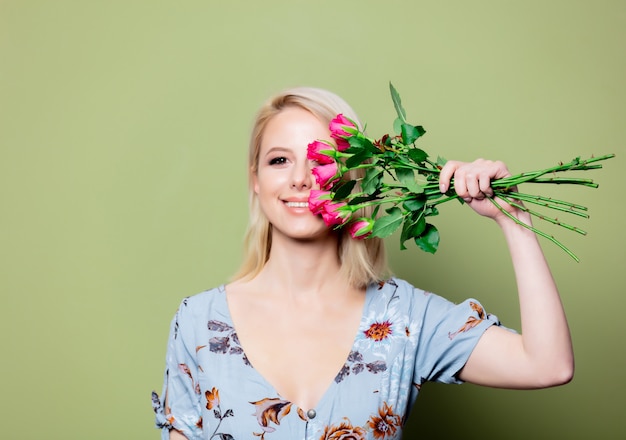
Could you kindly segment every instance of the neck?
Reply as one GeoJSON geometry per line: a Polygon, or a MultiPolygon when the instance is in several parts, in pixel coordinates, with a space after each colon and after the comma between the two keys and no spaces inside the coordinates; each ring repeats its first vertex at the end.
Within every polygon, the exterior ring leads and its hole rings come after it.
{"type": "Polygon", "coordinates": [[[282,237],[273,237],[272,247],[268,261],[259,276],[263,278],[268,285],[272,285],[276,291],[285,292],[293,296],[306,296],[312,294],[317,295],[321,292],[328,291],[327,287],[336,285],[345,281],[340,272],[341,266],[338,255],[338,240],[334,234],[330,234],[325,238],[308,241],[293,240],[282,237]]]}

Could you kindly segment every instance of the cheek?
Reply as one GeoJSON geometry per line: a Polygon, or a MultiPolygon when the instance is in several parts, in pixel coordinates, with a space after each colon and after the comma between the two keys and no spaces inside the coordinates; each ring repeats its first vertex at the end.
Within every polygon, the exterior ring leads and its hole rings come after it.
{"type": "Polygon", "coordinates": [[[254,192],[259,196],[263,194],[268,192],[274,186],[276,178],[272,174],[269,170],[265,170],[261,169],[256,172],[252,177],[252,183],[254,192]]]}
{"type": "Polygon", "coordinates": [[[260,170],[253,177],[253,190],[257,195],[278,193],[282,192],[289,183],[289,174],[284,170],[279,170],[266,169],[260,170]]]}

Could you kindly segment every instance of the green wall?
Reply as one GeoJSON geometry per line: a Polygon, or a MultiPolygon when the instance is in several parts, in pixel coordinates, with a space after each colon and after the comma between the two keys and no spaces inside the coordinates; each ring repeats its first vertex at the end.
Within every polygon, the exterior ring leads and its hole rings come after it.
{"type": "MultiPolygon", "coordinates": [[[[590,232],[586,238],[549,228],[581,257],[578,265],[549,243],[544,246],[563,294],[573,334],[578,368],[572,384],[556,389],[527,392],[433,385],[425,387],[407,431],[407,438],[588,439],[626,439],[624,412],[626,401],[624,322],[626,272],[623,187],[626,108],[626,4],[623,0],[493,1],[264,1],[0,0],[0,275],[1,315],[0,410],[7,439],[154,439],[149,391],[160,388],[168,324],[181,298],[226,281],[237,267],[246,217],[245,147],[253,113],[267,95],[291,85],[316,85],[334,90],[351,102],[375,135],[389,130],[393,112],[386,84],[391,80],[400,91],[411,120],[429,130],[422,144],[431,154],[464,160],[480,157],[503,159],[515,173],[582,156],[615,152],[619,155],[593,176],[600,184],[599,190],[555,188],[549,193],[590,206],[592,219],[576,223],[590,232]]],[[[391,259],[397,274],[454,300],[476,295],[510,327],[519,328],[511,271],[503,241],[494,226],[457,205],[444,207],[436,223],[444,238],[435,257],[412,250],[398,252],[396,239],[390,240],[391,259]]]]}

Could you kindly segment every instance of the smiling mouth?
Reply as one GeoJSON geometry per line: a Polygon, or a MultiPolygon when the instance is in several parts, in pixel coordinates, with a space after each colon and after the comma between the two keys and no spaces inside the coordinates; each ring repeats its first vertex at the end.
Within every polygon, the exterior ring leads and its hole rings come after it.
{"type": "Polygon", "coordinates": [[[309,205],[308,202],[291,202],[287,201],[289,202],[285,202],[286,206],[292,208],[308,208],[309,205]]]}

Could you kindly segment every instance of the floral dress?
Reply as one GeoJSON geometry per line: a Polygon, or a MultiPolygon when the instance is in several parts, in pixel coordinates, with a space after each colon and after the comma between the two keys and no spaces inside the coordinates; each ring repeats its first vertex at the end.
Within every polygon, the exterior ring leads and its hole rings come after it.
{"type": "Polygon", "coordinates": [[[483,332],[490,326],[499,322],[495,316],[487,314],[476,300],[470,299],[456,305],[434,294],[415,288],[405,281],[393,278],[384,283],[369,285],[359,329],[345,363],[315,408],[302,408],[282,398],[271,385],[251,365],[239,342],[228,308],[224,285],[183,300],[172,322],[167,351],[165,379],[161,398],[154,392],[152,397],[157,427],[161,429],[163,439],[169,439],[169,429],[179,429],[189,440],[202,439],[319,440],[400,439],[404,423],[423,383],[429,381],[461,383],[457,376],[483,332]]]}

